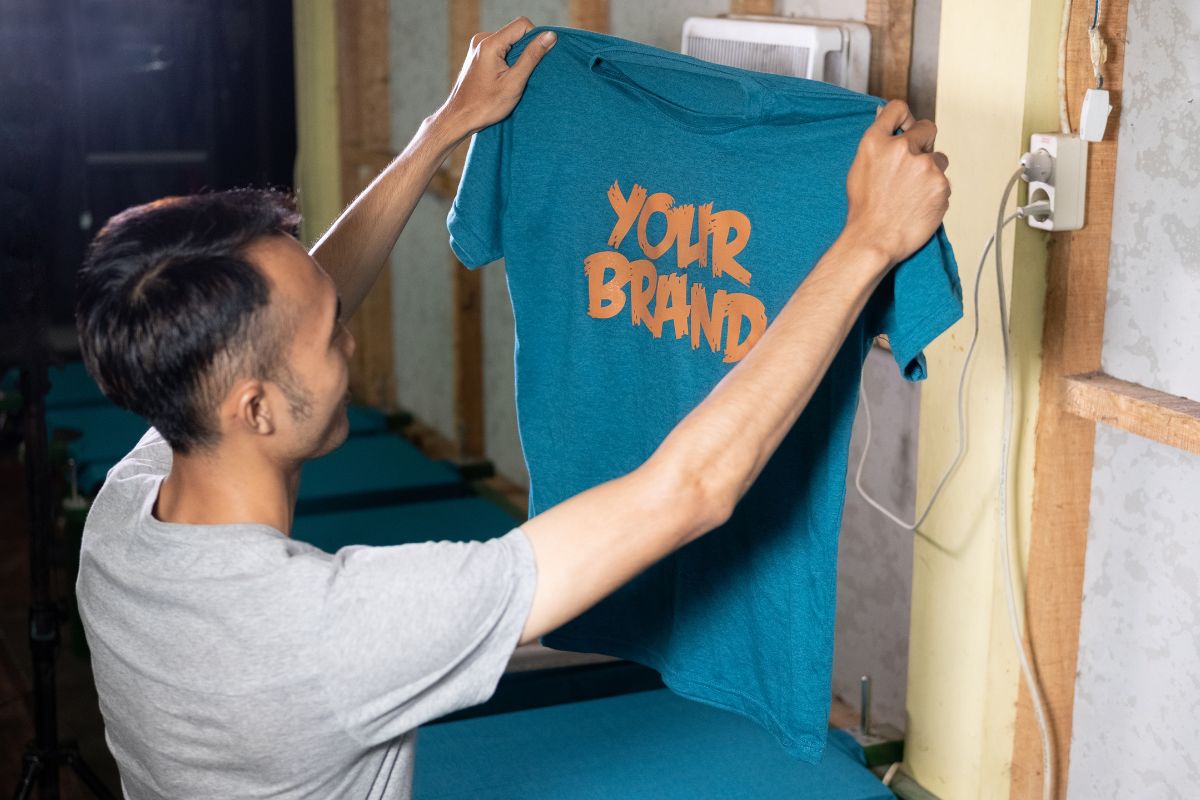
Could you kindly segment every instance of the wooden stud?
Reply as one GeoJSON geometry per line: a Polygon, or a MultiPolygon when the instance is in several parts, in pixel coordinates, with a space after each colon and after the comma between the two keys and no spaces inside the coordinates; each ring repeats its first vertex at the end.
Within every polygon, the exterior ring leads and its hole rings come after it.
{"type": "Polygon", "coordinates": [[[609,0],[569,0],[568,23],[571,27],[603,33],[608,33],[610,25],[610,11],[609,0]]]}
{"type": "Polygon", "coordinates": [[[1065,377],[1065,396],[1067,409],[1074,415],[1133,433],[1176,448],[1200,454],[1200,402],[1118,379],[1100,372],[1065,377]]]}
{"type": "MultiPolygon", "coordinates": [[[[897,99],[907,101],[911,61],[913,6],[914,0],[867,0],[866,21],[871,31],[871,57],[868,78],[868,93],[890,100],[897,99]]],[[[886,337],[881,335],[874,340],[876,345],[890,352],[890,343],[886,337]]]]}
{"type": "MultiPolygon", "coordinates": [[[[336,5],[340,155],[343,204],[350,203],[393,158],[390,146],[389,62],[387,26],[388,0],[338,0],[336,5]]],[[[356,400],[388,411],[395,408],[395,390],[390,271],[385,265],[372,289],[348,325],[357,342],[356,351],[351,361],[351,391],[356,400]]]]}
{"type": "Polygon", "coordinates": [[[868,93],[889,100],[897,99],[907,101],[913,32],[913,0],[866,0],[866,20],[871,32],[871,54],[868,78],[868,93]]]}
{"type": "Polygon", "coordinates": [[[771,16],[777,14],[777,3],[773,0],[732,0],[730,7],[730,13],[734,15],[771,16]]]}
{"type": "MultiPolygon", "coordinates": [[[[1118,129],[1121,105],[1128,0],[1108,0],[1101,27],[1110,52],[1104,76],[1114,109],[1107,140],[1089,145],[1086,226],[1079,231],[1053,234],[1047,266],[1047,287],[1034,470],[1033,499],[1026,596],[1027,612],[1026,631],[1051,730],[1056,797],[1065,798],[1071,734],[1094,446],[1094,422],[1071,414],[1064,376],[1099,371],[1105,309],[1118,129]]],[[[1027,690],[1021,681],[1013,745],[1011,798],[1041,797],[1042,759],[1039,733],[1027,690]]],[[[1067,55],[1067,94],[1071,124],[1076,125],[1083,95],[1092,78],[1086,30],[1093,5],[1085,0],[1074,0],[1067,55]]]]}
{"type": "MultiPolygon", "coordinates": [[[[480,458],[484,455],[485,438],[481,296],[481,273],[477,270],[468,270],[451,254],[453,297],[453,347],[455,370],[455,413],[458,454],[460,458],[480,458]]],[[[480,0],[451,0],[449,7],[449,85],[453,86],[468,52],[471,37],[481,30],[480,0]]],[[[461,175],[468,145],[464,141],[449,158],[451,175],[461,175]]]]}

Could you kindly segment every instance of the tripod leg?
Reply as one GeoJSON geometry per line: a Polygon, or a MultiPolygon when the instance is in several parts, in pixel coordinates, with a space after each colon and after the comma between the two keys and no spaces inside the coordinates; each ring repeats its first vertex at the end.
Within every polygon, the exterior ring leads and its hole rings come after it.
{"type": "Polygon", "coordinates": [[[26,755],[24,762],[24,767],[21,781],[13,796],[14,800],[27,800],[31,797],[32,791],[42,764],[39,758],[33,755],[26,755]]]}
{"type": "Polygon", "coordinates": [[[90,769],[77,750],[72,749],[66,753],[65,761],[72,767],[81,780],[98,800],[116,800],[116,796],[108,789],[94,772],[90,769]]]}

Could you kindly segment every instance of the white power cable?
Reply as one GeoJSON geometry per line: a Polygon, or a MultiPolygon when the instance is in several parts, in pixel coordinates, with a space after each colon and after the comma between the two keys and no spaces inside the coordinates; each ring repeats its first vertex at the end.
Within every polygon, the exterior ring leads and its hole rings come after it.
{"type": "Polygon", "coordinates": [[[1007,303],[1005,297],[1001,237],[1004,224],[1004,213],[1010,193],[1024,171],[1023,167],[1015,172],[1007,184],[997,213],[995,239],[996,271],[1005,372],[1001,467],[999,483],[999,524],[1001,555],[1004,567],[1007,606],[1011,630],[1023,676],[1032,704],[1041,737],[1043,769],[1043,800],[1052,800],[1054,782],[1049,733],[1041,692],[1028,660],[1016,607],[1009,539],[1008,506],[1009,501],[1008,480],[1013,420],[1013,373],[1010,352],[1007,303]]]}
{"type": "Polygon", "coordinates": [[[960,372],[957,396],[958,426],[958,448],[955,458],[942,475],[924,510],[912,523],[905,522],[869,495],[862,486],[861,478],[871,445],[872,421],[864,381],[860,379],[860,393],[866,424],[864,448],[855,473],[855,487],[865,501],[904,530],[916,530],[924,522],[951,474],[960,462],[965,452],[965,416],[964,395],[967,373],[979,335],[979,291],[983,268],[989,252],[994,246],[999,309],[1005,369],[1004,414],[1002,433],[1002,464],[999,481],[999,519],[1000,545],[1005,577],[1006,598],[1011,631],[1025,683],[1031,699],[1041,739],[1043,766],[1043,799],[1051,800],[1054,785],[1049,736],[1042,695],[1027,657],[1016,608],[1008,529],[1008,479],[1012,433],[1013,379],[1008,328],[1008,314],[1004,283],[1001,239],[1004,227],[1015,219],[1047,213],[1051,210],[1048,202],[1028,204],[1007,217],[1003,214],[1016,181],[1040,167],[1026,154],[1022,158],[1022,166],[1008,179],[998,211],[995,230],[983,248],[977,268],[973,300],[974,314],[974,331],[960,372]]]}
{"type": "MultiPolygon", "coordinates": [[[[911,523],[902,520],[869,495],[862,485],[862,475],[871,444],[873,428],[871,412],[865,386],[865,371],[860,382],[859,393],[863,408],[866,428],[864,446],[855,475],[855,487],[864,500],[897,525],[906,530],[915,530],[920,527],[938,498],[950,475],[957,467],[965,453],[965,408],[964,404],[966,377],[979,335],[979,295],[982,271],[995,239],[994,233],[986,243],[981,254],[976,272],[973,304],[974,308],[974,331],[960,373],[957,393],[958,425],[958,448],[954,459],[946,469],[920,515],[911,523]]],[[[1018,218],[1022,211],[1017,211],[1004,220],[1005,225],[1018,218]]]]}

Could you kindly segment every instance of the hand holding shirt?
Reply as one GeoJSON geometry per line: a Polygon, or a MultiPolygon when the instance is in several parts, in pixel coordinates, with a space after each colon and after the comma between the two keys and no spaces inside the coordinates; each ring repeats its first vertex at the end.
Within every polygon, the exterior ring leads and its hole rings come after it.
{"type": "MultiPolygon", "coordinates": [[[[830,85],[724,67],[600,34],[557,28],[558,42],[535,70],[513,115],[475,135],[448,223],[452,248],[470,269],[504,257],[515,315],[517,417],[530,478],[530,515],[637,467],[749,349],[840,233],[846,217],[845,176],[881,100],[830,85]]],[[[823,750],[830,694],[837,549],[849,442],[862,363],[876,334],[887,333],[899,368],[910,381],[926,377],[922,348],[962,316],[961,291],[953,254],[942,228],[927,244],[889,274],[870,301],[808,405],[727,524],[652,567],[598,605],[543,640],[549,647],[614,654],[655,667],[679,694],[747,715],[763,724],[797,757],[816,761],[823,750]]],[[[511,49],[510,64],[539,31],[535,29],[511,49]]]]}

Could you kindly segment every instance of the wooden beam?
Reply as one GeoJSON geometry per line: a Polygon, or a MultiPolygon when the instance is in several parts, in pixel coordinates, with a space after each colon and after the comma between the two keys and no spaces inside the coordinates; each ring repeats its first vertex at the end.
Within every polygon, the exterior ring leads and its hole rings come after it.
{"type": "Polygon", "coordinates": [[[730,13],[734,15],[775,15],[778,13],[776,0],[732,0],[730,6],[730,13]]]}
{"type": "Polygon", "coordinates": [[[1065,396],[1067,409],[1074,415],[1133,433],[1176,448],[1200,454],[1200,402],[1156,390],[1134,383],[1121,380],[1100,372],[1065,377],[1065,396]]]}
{"type": "MultiPolygon", "coordinates": [[[[1080,231],[1052,234],[1047,269],[1047,287],[1035,453],[1033,499],[1026,596],[1027,614],[1026,632],[1045,703],[1051,733],[1056,797],[1065,798],[1072,720],[1094,444],[1094,423],[1071,413],[1064,376],[1099,371],[1105,311],[1117,143],[1121,105],[1128,0],[1108,0],[1100,27],[1110,49],[1104,77],[1114,107],[1109,139],[1089,145],[1086,226],[1080,231]]],[[[1014,734],[1011,794],[1014,799],[1041,796],[1042,774],[1040,737],[1024,682],[1020,685],[1014,734]]],[[[1077,121],[1083,94],[1092,81],[1087,32],[1092,5],[1088,0],[1073,0],[1067,52],[1067,92],[1070,120],[1077,121]]]]}
{"type": "MultiPolygon", "coordinates": [[[[456,442],[461,458],[483,457],[485,445],[482,321],[481,308],[481,273],[477,270],[468,270],[450,254],[453,292],[453,352],[455,368],[455,410],[456,442]]],[[[467,54],[471,37],[481,30],[480,0],[451,0],[449,7],[449,86],[453,86],[467,54]]],[[[468,145],[464,141],[450,157],[449,175],[461,175],[468,145]]]]}
{"type": "Polygon", "coordinates": [[[568,12],[568,24],[572,27],[602,33],[608,33],[610,25],[610,7],[609,0],[570,0],[568,12]]]}
{"type": "MultiPolygon", "coordinates": [[[[341,190],[343,206],[352,201],[391,160],[389,82],[388,0],[338,0],[335,7],[336,18],[341,190]]],[[[395,408],[395,390],[390,271],[385,265],[368,295],[348,325],[358,344],[351,362],[351,391],[356,400],[386,410],[395,408]]]]}
{"type": "Polygon", "coordinates": [[[889,100],[897,99],[907,101],[913,32],[913,0],[866,0],[866,20],[871,32],[871,55],[868,79],[868,93],[889,100]]]}

